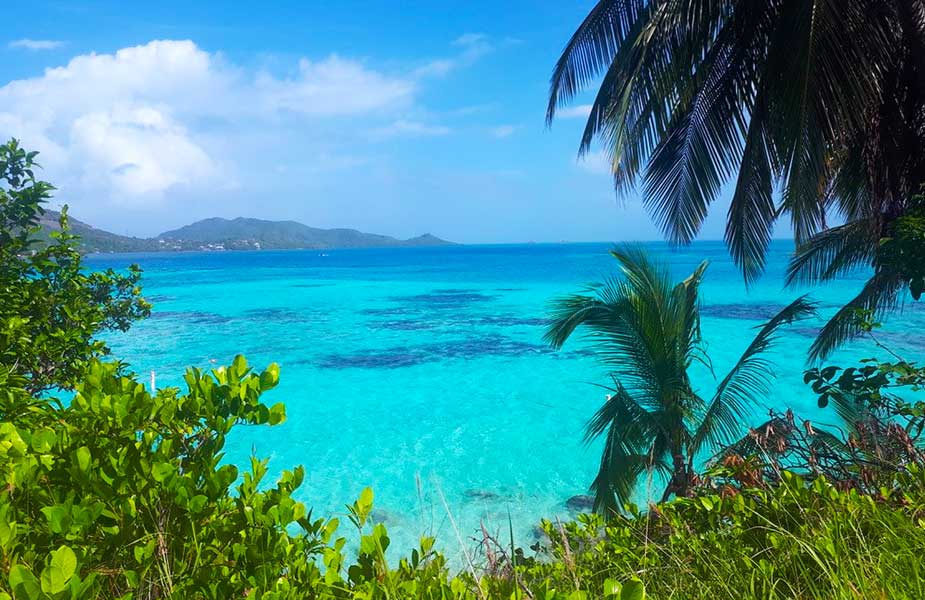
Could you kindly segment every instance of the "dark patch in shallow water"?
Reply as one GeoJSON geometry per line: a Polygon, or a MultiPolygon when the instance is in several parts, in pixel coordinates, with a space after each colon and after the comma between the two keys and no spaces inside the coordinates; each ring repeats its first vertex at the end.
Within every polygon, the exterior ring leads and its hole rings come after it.
{"type": "Polygon", "coordinates": [[[397,320],[393,321],[382,321],[371,324],[371,328],[382,329],[404,331],[412,331],[433,329],[438,327],[437,323],[415,320],[397,320]]]}
{"type": "Polygon", "coordinates": [[[794,327],[786,330],[791,333],[798,335],[802,337],[811,338],[816,338],[821,330],[821,328],[815,327],[794,327]]]}
{"type": "Polygon", "coordinates": [[[303,313],[292,309],[284,308],[260,308],[246,310],[242,313],[244,318],[261,321],[270,321],[290,323],[297,322],[301,322],[307,320],[306,315],[303,313]]]}
{"type": "Polygon", "coordinates": [[[700,310],[701,315],[711,317],[726,319],[760,321],[764,321],[769,319],[783,309],[785,305],[773,303],[758,303],[754,304],[742,303],[733,303],[729,304],[711,304],[702,306],[700,310]]]}
{"type": "Polygon", "coordinates": [[[325,357],[318,363],[321,368],[332,369],[359,368],[364,369],[393,369],[418,365],[437,359],[428,356],[424,353],[400,347],[396,347],[381,351],[375,351],[345,355],[341,354],[333,354],[325,357]]]}
{"type": "Polygon", "coordinates": [[[219,314],[202,311],[153,311],[150,317],[152,319],[160,319],[180,321],[196,324],[219,324],[228,323],[234,319],[219,314]]]}
{"type": "Polygon", "coordinates": [[[359,311],[361,314],[377,316],[393,316],[418,314],[419,310],[407,307],[392,307],[390,308],[379,308],[363,309],[359,311]]]}
{"type": "Polygon", "coordinates": [[[925,339],[921,333],[917,331],[899,331],[881,330],[876,333],[877,338],[888,345],[895,345],[900,346],[904,349],[909,349],[918,351],[925,347],[925,339]]]}
{"type": "Polygon", "coordinates": [[[332,284],[324,283],[308,283],[304,284],[293,284],[292,287],[299,288],[311,288],[328,287],[332,284]]]}
{"type": "Polygon", "coordinates": [[[322,357],[318,364],[322,368],[333,369],[356,368],[376,368],[391,369],[412,366],[447,359],[473,359],[488,356],[520,356],[528,354],[545,353],[552,352],[547,346],[523,342],[500,336],[485,336],[481,337],[450,341],[413,347],[401,346],[375,350],[371,350],[350,354],[333,354],[322,357]]]}
{"type": "Polygon", "coordinates": [[[485,316],[475,317],[465,322],[470,324],[485,325],[495,325],[504,327],[513,326],[545,326],[551,323],[551,319],[541,318],[519,317],[509,315],[487,315],[485,316]]]}
{"type": "Polygon", "coordinates": [[[576,495],[569,498],[566,502],[566,506],[570,511],[581,512],[587,512],[593,509],[594,503],[594,497],[587,495],[576,495]]]}
{"type": "Polygon", "coordinates": [[[435,308],[452,307],[458,307],[478,302],[486,302],[494,299],[494,297],[473,291],[458,289],[437,289],[428,293],[406,296],[394,296],[389,298],[389,300],[398,302],[414,304],[435,308]]]}
{"type": "Polygon", "coordinates": [[[435,329],[442,328],[482,326],[512,327],[521,326],[539,327],[548,325],[550,320],[542,318],[527,318],[508,315],[484,315],[478,316],[465,317],[458,319],[441,319],[437,320],[409,319],[391,320],[375,322],[369,326],[375,329],[402,330],[409,331],[435,329]]]}
{"type": "Polygon", "coordinates": [[[492,491],[476,489],[469,489],[464,492],[464,497],[475,500],[496,501],[501,499],[500,495],[492,491]]]}
{"type": "Polygon", "coordinates": [[[561,358],[570,359],[585,358],[598,356],[594,350],[585,348],[587,349],[581,349],[562,352],[561,351],[556,353],[556,356],[561,358]]]}

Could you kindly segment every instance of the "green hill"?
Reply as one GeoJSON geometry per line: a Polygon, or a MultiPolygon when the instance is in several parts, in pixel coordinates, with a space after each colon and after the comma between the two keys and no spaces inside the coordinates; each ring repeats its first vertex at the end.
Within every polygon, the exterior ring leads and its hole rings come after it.
{"type": "MultiPolygon", "coordinates": [[[[69,215],[68,220],[72,233],[80,236],[80,248],[87,253],[105,253],[154,251],[160,249],[157,240],[124,236],[101,230],[74,218],[69,215]]],[[[39,222],[46,234],[51,231],[56,231],[60,229],[59,224],[60,212],[47,209],[39,222]]]]}
{"type": "MultiPolygon", "coordinates": [[[[212,250],[271,249],[316,249],[437,246],[448,245],[452,243],[428,234],[404,240],[388,236],[366,233],[351,229],[325,229],[313,228],[294,221],[271,221],[241,217],[233,219],[211,218],[199,221],[175,230],[165,232],[154,238],[140,238],[123,236],[95,228],[69,216],[72,231],[81,236],[81,247],[89,253],[212,250]]],[[[46,232],[59,229],[58,223],[59,213],[48,209],[40,222],[46,232]]]]}
{"type": "Polygon", "coordinates": [[[389,236],[365,233],[351,229],[322,229],[310,227],[294,221],[271,221],[240,217],[233,219],[213,218],[202,220],[178,229],[162,233],[159,238],[165,240],[195,242],[206,244],[217,244],[267,249],[308,248],[326,249],[332,248],[397,247],[447,245],[445,241],[428,234],[406,240],[400,240],[389,236]]]}

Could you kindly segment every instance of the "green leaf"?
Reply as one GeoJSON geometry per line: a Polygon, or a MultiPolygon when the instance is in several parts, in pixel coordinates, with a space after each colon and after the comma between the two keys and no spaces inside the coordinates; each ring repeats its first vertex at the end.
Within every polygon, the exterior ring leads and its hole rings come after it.
{"type": "Polygon", "coordinates": [[[273,363],[267,367],[260,376],[260,382],[261,390],[264,391],[271,389],[277,385],[279,381],[279,374],[280,370],[278,364],[273,363]]]}
{"type": "Polygon", "coordinates": [[[241,377],[246,373],[248,369],[248,365],[246,360],[244,356],[239,354],[240,355],[236,355],[232,363],[232,368],[236,376],[241,377]]]}
{"type": "Polygon", "coordinates": [[[37,579],[28,568],[20,564],[16,564],[10,569],[8,577],[9,584],[17,599],[33,600],[41,597],[41,590],[37,579]]]}
{"type": "Polygon", "coordinates": [[[641,580],[635,578],[628,581],[623,584],[620,596],[620,600],[644,600],[646,595],[644,585],[641,580]]]}
{"type": "Polygon", "coordinates": [[[43,429],[32,434],[31,443],[32,448],[37,452],[42,453],[48,453],[56,440],[56,436],[53,430],[47,429],[43,429]]]}
{"type": "Polygon", "coordinates": [[[374,494],[372,488],[368,487],[361,491],[361,493],[358,499],[358,504],[361,508],[368,509],[372,507],[374,499],[374,494]]]}
{"type": "Polygon", "coordinates": [[[91,455],[90,450],[85,446],[81,446],[76,452],[77,463],[80,471],[86,473],[90,469],[91,463],[91,455]]]}
{"type": "Polygon", "coordinates": [[[49,563],[42,572],[41,577],[41,588],[45,593],[54,595],[60,593],[66,588],[68,583],[75,573],[77,562],[76,556],[72,550],[66,546],[62,546],[51,554],[51,559],[49,563]]]}
{"type": "Polygon", "coordinates": [[[163,482],[173,474],[175,469],[173,465],[165,462],[161,462],[154,465],[151,472],[153,478],[158,482],[163,482]]]}
{"type": "Polygon", "coordinates": [[[283,423],[286,418],[286,409],[284,403],[275,403],[269,410],[269,416],[268,421],[270,425],[277,425],[283,423]]]}
{"type": "Polygon", "coordinates": [[[70,512],[67,506],[61,504],[42,508],[41,512],[45,515],[49,522],[49,527],[53,533],[62,534],[68,531],[70,524],[70,512]]]}
{"type": "Polygon", "coordinates": [[[201,512],[205,507],[208,502],[208,498],[204,495],[199,494],[193,497],[190,501],[188,507],[191,513],[197,514],[201,512]]]}

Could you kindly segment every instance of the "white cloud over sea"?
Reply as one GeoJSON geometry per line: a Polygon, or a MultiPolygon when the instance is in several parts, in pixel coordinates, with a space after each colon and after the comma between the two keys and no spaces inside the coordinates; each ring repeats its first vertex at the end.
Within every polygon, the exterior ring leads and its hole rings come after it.
{"type": "MultiPolygon", "coordinates": [[[[301,58],[281,74],[233,63],[220,53],[207,51],[190,40],[159,40],[109,53],[86,53],[31,78],[13,80],[0,87],[0,137],[20,137],[27,147],[39,150],[47,176],[62,188],[122,205],[159,203],[168,191],[196,191],[237,187],[246,168],[242,161],[257,158],[251,149],[268,147],[275,140],[303,138],[328,162],[337,155],[336,145],[355,130],[359,136],[375,130],[381,137],[447,135],[450,128],[427,120],[429,116],[417,106],[421,78],[412,67],[405,72],[381,71],[358,59],[331,54],[321,58],[301,58]]],[[[474,38],[463,41],[462,60],[472,61],[475,46],[483,53],[485,41],[474,38]]],[[[339,164],[355,161],[357,157],[343,157],[332,162],[339,164]]]]}

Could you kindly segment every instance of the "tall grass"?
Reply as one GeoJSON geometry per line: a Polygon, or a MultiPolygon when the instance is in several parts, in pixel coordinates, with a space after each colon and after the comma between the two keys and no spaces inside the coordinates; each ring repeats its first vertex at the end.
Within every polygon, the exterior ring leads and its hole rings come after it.
{"type": "Polygon", "coordinates": [[[589,514],[562,528],[550,523],[544,524],[549,539],[546,560],[539,560],[524,568],[524,579],[534,590],[551,585],[560,590],[579,587],[593,597],[603,596],[606,580],[624,581],[634,576],[643,580],[649,598],[720,598],[739,599],[810,598],[814,599],[925,598],[925,499],[922,474],[915,472],[906,481],[914,484],[876,499],[850,491],[840,491],[822,479],[809,484],[789,473],[779,488],[768,491],[751,491],[703,496],[651,507],[647,513],[607,520],[589,514]]]}

